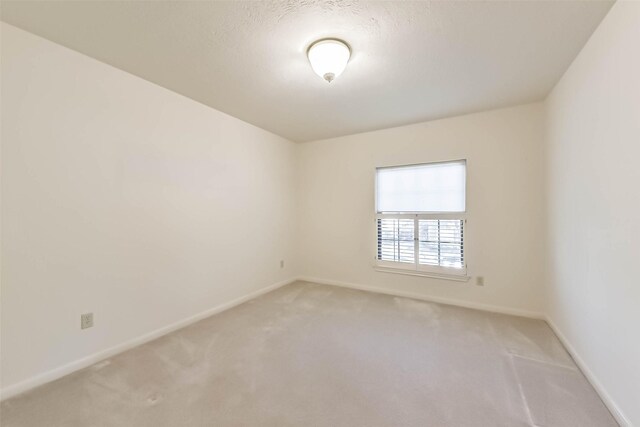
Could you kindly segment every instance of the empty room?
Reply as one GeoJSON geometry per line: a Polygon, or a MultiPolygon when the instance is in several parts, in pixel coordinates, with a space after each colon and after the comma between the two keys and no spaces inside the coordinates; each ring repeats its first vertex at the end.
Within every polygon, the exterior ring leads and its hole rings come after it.
{"type": "Polygon", "coordinates": [[[1,0],[0,426],[5,427],[616,427],[640,427],[640,230],[640,0],[375,1],[1,0]]]}

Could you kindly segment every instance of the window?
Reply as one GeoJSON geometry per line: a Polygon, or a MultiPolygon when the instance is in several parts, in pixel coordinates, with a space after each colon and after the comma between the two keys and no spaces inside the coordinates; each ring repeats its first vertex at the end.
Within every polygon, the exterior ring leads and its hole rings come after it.
{"type": "Polygon", "coordinates": [[[466,182],[466,160],[458,161],[383,168],[376,169],[376,188],[377,266],[426,273],[466,275],[465,253],[464,249],[466,182]]]}

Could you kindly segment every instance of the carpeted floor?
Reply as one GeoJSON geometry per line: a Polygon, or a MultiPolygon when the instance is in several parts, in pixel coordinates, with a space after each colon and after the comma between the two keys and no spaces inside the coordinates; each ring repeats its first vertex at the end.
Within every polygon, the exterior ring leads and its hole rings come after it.
{"type": "Polygon", "coordinates": [[[249,302],[2,403],[1,426],[115,426],[156,427],[221,426],[489,426],[602,427],[618,425],[545,322],[329,286],[300,282],[287,286],[249,302]]]}

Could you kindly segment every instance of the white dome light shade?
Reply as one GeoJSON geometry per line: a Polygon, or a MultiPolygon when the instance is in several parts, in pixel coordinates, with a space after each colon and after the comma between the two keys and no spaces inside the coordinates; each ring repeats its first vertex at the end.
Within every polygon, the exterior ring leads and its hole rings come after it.
{"type": "Polygon", "coordinates": [[[350,57],[350,50],[346,43],[339,40],[331,39],[327,39],[318,41],[311,45],[307,53],[311,66],[315,73],[328,82],[330,82],[340,75],[345,69],[350,57]]]}

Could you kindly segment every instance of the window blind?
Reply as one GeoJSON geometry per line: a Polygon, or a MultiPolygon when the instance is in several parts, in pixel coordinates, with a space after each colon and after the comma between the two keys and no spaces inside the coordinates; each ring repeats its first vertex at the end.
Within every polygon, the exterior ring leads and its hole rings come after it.
{"type": "Polygon", "coordinates": [[[462,268],[464,264],[464,251],[463,247],[464,237],[463,233],[464,221],[460,220],[424,219],[418,219],[419,239],[419,246],[418,250],[419,258],[419,264],[426,265],[454,268],[462,268]]]}
{"type": "Polygon", "coordinates": [[[465,212],[466,162],[462,161],[426,164],[412,166],[377,168],[377,198],[377,212],[465,212]]]}
{"type": "Polygon", "coordinates": [[[415,254],[414,219],[383,218],[377,219],[378,235],[378,258],[379,260],[409,263],[415,263],[415,254]]]}

